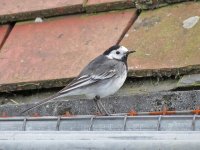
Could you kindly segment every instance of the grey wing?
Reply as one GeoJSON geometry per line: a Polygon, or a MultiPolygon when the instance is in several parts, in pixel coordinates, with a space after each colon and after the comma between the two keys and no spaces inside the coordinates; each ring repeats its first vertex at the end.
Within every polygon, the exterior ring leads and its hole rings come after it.
{"type": "Polygon", "coordinates": [[[116,75],[117,74],[117,70],[115,69],[115,65],[114,61],[108,59],[101,55],[87,65],[80,74],[77,78],[76,78],[69,84],[63,89],[58,93],[63,94],[72,90],[86,86],[90,85],[96,82],[98,82],[102,80],[108,79],[116,75]]]}

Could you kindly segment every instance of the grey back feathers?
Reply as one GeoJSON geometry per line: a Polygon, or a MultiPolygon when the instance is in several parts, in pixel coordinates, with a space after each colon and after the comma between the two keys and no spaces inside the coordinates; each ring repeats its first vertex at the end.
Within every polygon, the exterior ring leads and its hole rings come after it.
{"type": "Polygon", "coordinates": [[[96,82],[110,78],[116,75],[117,73],[116,66],[117,68],[118,63],[116,63],[116,60],[109,60],[108,62],[108,58],[104,55],[100,55],[89,63],[73,81],[62,90],[61,89],[60,93],[68,92],[71,90],[78,88],[83,87],[87,85],[87,86],[96,82]]]}

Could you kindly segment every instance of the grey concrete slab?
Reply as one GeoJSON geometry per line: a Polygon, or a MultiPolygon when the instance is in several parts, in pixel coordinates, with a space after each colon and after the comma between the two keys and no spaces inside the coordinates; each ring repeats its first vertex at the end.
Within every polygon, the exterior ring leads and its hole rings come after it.
{"type": "MultiPolygon", "coordinates": [[[[116,96],[112,96],[107,98],[103,98],[101,101],[105,108],[111,113],[126,113],[133,109],[139,112],[158,111],[162,110],[164,105],[170,110],[191,110],[196,108],[196,106],[200,105],[200,90],[192,90],[190,91],[179,91],[157,92],[153,92],[149,93],[124,95],[116,96]]],[[[62,115],[67,112],[73,115],[92,115],[97,114],[98,111],[95,104],[93,100],[70,98],[66,98],[59,101],[50,102],[39,107],[35,109],[24,115],[32,115],[37,112],[39,115],[62,115]]],[[[21,111],[34,105],[34,103],[30,104],[8,105],[0,105],[0,113],[1,115],[5,114],[9,116],[17,116],[21,111]]]]}
{"type": "Polygon", "coordinates": [[[78,149],[116,149],[114,150],[123,149],[139,149],[143,150],[150,149],[148,150],[163,149],[161,150],[178,149],[185,150],[192,149],[194,150],[199,149],[200,143],[200,132],[144,132],[58,132],[1,132],[0,139],[0,149],[4,149],[9,150],[13,149],[18,150],[33,149],[31,150],[45,149],[52,150],[56,149],[60,150],[67,149],[73,149],[71,150],[78,149]]]}
{"type": "Polygon", "coordinates": [[[189,75],[185,75],[179,80],[177,84],[179,88],[180,87],[196,87],[200,86],[200,74],[191,74],[189,75]]]}

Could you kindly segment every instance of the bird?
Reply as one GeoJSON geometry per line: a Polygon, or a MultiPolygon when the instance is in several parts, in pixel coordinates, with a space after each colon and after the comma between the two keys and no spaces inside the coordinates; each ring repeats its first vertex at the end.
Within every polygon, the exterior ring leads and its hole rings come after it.
{"type": "Polygon", "coordinates": [[[31,107],[21,112],[20,115],[48,102],[53,101],[56,99],[61,98],[68,96],[79,95],[84,95],[89,99],[93,99],[95,102],[99,111],[102,113],[100,109],[100,104],[102,105],[101,106],[104,110],[106,114],[110,114],[107,111],[100,102],[100,99],[114,94],[115,93],[121,88],[125,81],[127,77],[128,70],[127,59],[129,55],[130,54],[136,52],[135,50],[129,50],[125,47],[117,44],[112,46],[105,51],[90,62],[89,63],[89,64],[85,66],[78,76],[73,79],[68,85],[61,90],[55,94],[42,100],[31,107]]]}

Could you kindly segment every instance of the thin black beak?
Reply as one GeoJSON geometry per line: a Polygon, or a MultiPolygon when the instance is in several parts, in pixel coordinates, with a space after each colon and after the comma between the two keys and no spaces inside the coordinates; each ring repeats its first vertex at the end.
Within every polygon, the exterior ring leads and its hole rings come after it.
{"type": "Polygon", "coordinates": [[[134,50],[130,50],[127,52],[127,56],[128,55],[132,53],[137,52],[134,50]]]}

